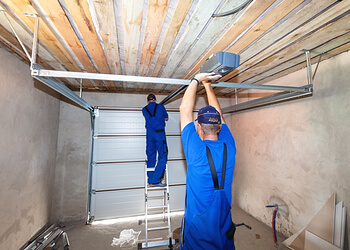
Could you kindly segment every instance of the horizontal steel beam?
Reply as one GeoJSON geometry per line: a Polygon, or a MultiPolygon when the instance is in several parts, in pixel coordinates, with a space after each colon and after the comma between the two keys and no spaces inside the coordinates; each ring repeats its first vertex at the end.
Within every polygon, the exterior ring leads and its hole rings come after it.
{"type": "MultiPolygon", "coordinates": [[[[63,71],[48,70],[40,69],[32,69],[32,76],[64,78],[83,79],[104,80],[124,82],[137,82],[148,83],[161,84],[184,85],[189,85],[191,80],[183,79],[163,78],[122,75],[121,75],[94,73],[75,72],[63,71]]],[[[308,92],[308,89],[304,87],[296,87],[280,86],[268,85],[246,84],[226,82],[219,82],[217,83],[213,83],[213,87],[237,88],[252,89],[278,90],[282,91],[301,92],[308,92]]]]}
{"type": "MultiPolygon", "coordinates": [[[[91,112],[94,108],[78,95],[74,92],[71,90],[61,82],[56,79],[53,79],[45,77],[37,76],[33,74],[33,69],[32,71],[32,77],[38,80],[54,90],[66,97],[75,103],[79,105],[85,109],[91,112]]],[[[41,68],[39,65],[35,64],[34,66],[36,71],[37,70],[41,70],[41,68]]]]}
{"type": "Polygon", "coordinates": [[[93,109],[93,107],[68,88],[62,83],[54,80],[52,79],[41,77],[34,77],[36,76],[32,77],[43,83],[51,88],[69,99],[75,103],[79,105],[88,111],[92,111],[93,109]]]}

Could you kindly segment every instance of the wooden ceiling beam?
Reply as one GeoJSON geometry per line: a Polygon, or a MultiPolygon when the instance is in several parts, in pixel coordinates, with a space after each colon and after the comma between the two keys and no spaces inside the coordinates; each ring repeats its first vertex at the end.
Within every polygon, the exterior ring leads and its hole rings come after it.
{"type": "MultiPolygon", "coordinates": [[[[80,41],[76,35],[68,19],[59,3],[55,0],[35,0],[41,7],[45,12],[48,17],[55,26],[72,50],[77,58],[84,67],[87,72],[93,73],[97,73],[97,72],[82,45],[80,41]]],[[[99,88],[105,89],[104,83],[101,81],[94,81],[97,85],[98,89],[99,88]]],[[[90,81],[85,81],[89,88],[95,88],[90,81]]],[[[36,9],[38,12],[40,10],[36,9]]]]}
{"type": "MultiPolygon", "coordinates": [[[[236,75],[241,74],[245,71],[249,69],[263,60],[294,43],[300,39],[307,34],[318,29],[323,25],[331,20],[344,13],[349,7],[345,8],[345,6],[341,4],[337,4],[332,8],[313,19],[315,13],[314,11],[312,16],[306,13],[312,10],[312,8],[317,7],[313,4],[306,6],[304,10],[297,13],[294,18],[284,25],[278,28],[276,32],[266,35],[274,37],[269,41],[270,44],[273,40],[278,41],[268,45],[266,44],[257,43],[257,45],[267,49],[261,51],[253,57],[247,60],[245,53],[242,54],[241,60],[241,64],[235,71],[228,75],[224,77],[223,81],[231,78],[236,75]],[[294,21],[293,29],[290,27],[285,30],[294,30],[285,36],[281,39],[277,38],[284,32],[281,29],[288,25],[294,21]],[[304,25],[300,26],[300,23],[295,20],[300,20],[304,21],[304,25]]],[[[336,1],[331,2],[327,0],[329,5],[327,7],[327,3],[320,2],[320,6],[318,6],[318,11],[322,12],[326,8],[328,7],[336,1]]],[[[259,49],[256,46],[252,46],[245,52],[252,53],[252,51],[259,49]]],[[[345,4],[345,1],[341,2],[345,4]]]]}
{"type": "Polygon", "coordinates": [[[159,54],[156,61],[155,65],[151,74],[152,77],[156,77],[163,66],[165,62],[171,48],[179,31],[184,20],[190,8],[193,1],[194,0],[179,0],[175,8],[175,10],[170,22],[169,27],[167,30],[166,34],[161,46],[159,54]]]}
{"type": "Polygon", "coordinates": [[[159,76],[164,77],[168,77],[172,78],[178,69],[181,65],[183,60],[188,57],[188,53],[196,42],[198,41],[198,37],[202,34],[203,29],[207,27],[208,21],[211,19],[212,15],[220,4],[222,0],[213,0],[209,1],[199,1],[195,7],[194,11],[190,8],[194,12],[190,15],[189,20],[185,27],[181,37],[171,52],[166,60],[164,67],[161,71],[159,76]]]}
{"type": "MultiPolygon", "coordinates": [[[[265,83],[282,77],[292,73],[298,70],[302,69],[306,67],[305,63],[299,63],[301,64],[294,65],[294,66],[287,69],[278,73],[268,77],[261,81],[261,83],[265,83]]],[[[322,57],[322,61],[329,59],[342,53],[347,52],[350,50],[350,42],[347,43],[329,51],[325,54],[322,57]]],[[[311,63],[313,64],[318,62],[319,58],[320,57],[315,57],[311,59],[311,63]]],[[[316,75],[316,80],[317,78],[317,73],[316,75]]]]}
{"type": "Polygon", "coordinates": [[[266,71],[270,70],[275,67],[281,64],[302,54],[301,49],[311,49],[319,46],[337,37],[342,35],[347,32],[350,28],[350,16],[349,14],[340,19],[327,25],[307,36],[295,43],[290,46],[258,63],[252,67],[236,76],[228,80],[234,82],[248,83],[247,80],[266,71]]]}
{"type": "Polygon", "coordinates": [[[125,69],[125,73],[122,72],[122,74],[131,75],[136,75],[136,71],[138,51],[140,37],[142,18],[143,8],[143,4],[138,3],[135,1],[126,0],[118,1],[118,10],[117,8],[119,18],[117,18],[123,28],[123,29],[118,31],[122,33],[122,41],[117,40],[123,45],[118,47],[123,50],[119,52],[124,55],[124,59],[125,69]]]}
{"type": "Polygon", "coordinates": [[[297,35],[294,31],[300,33],[299,29],[307,23],[313,21],[316,14],[322,13],[335,3],[339,3],[339,0],[320,0],[316,1],[312,1],[310,2],[296,13],[290,17],[284,22],[276,27],[267,34],[260,38],[246,49],[240,53],[240,60],[242,64],[254,57],[258,57],[270,53],[276,52],[280,48],[285,47],[283,46],[287,45],[282,43],[289,43],[293,42],[293,37],[297,35]],[[288,36],[292,38],[289,39],[283,39],[288,36]]]}
{"type": "Polygon", "coordinates": [[[264,1],[253,1],[240,15],[237,19],[231,26],[222,36],[202,58],[196,64],[186,75],[184,78],[186,79],[193,75],[194,73],[198,71],[205,61],[210,55],[223,50],[237,37],[245,30],[249,27],[249,25],[255,21],[271,4],[273,4],[274,0],[266,0],[264,1]]]}
{"type": "Polygon", "coordinates": [[[281,2],[263,18],[250,29],[238,42],[234,43],[231,47],[227,49],[227,52],[238,54],[247,46],[253,42],[267,31],[274,25],[281,20],[301,4],[305,0],[295,0],[291,1],[289,0],[285,0],[281,2]]]}
{"type": "MultiPolygon", "coordinates": [[[[86,44],[87,48],[91,55],[93,60],[97,67],[97,69],[100,73],[109,74],[110,72],[103,49],[102,48],[96,32],[87,1],[81,0],[74,1],[65,1],[65,2],[70,13],[74,20],[74,21],[86,44]]],[[[113,82],[106,81],[107,89],[115,90],[116,88],[113,82]]]]}
{"type": "Polygon", "coordinates": [[[155,54],[156,47],[161,33],[164,21],[168,8],[169,4],[169,0],[148,0],[147,20],[147,24],[145,29],[141,51],[141,55],[138,74],[140,76],[147,76],[149,68],[150,68],[152,59],[155,54]]]}
{"type": "MultiPolygon", "coordinates": [[[[99,33],[102,40],[107,61],[110,70],[112,74],[121,74],[120,59],[119,55],[118,42],[116,23],[115,13],[113,1],[108,1],[92,0],[93,4],[96,11],[96,16],[99,23],[99,33]]],[[[117,89],[122,87],[122,83],[115,83],[117,89]]]]}
{"type": "MultiPolygon", "coordinates": [[[[290,72],[289,68],[293,68],[296,65],[302,64],[305,68],[306,65],[305,62],[305,55],[303,54],[299,56],[283,63],[272,69],[247,80],[247,83],[253,83],[262,81],[266,82],[265,78],[266,79],[270,79],[269,77],[280,73],[281,72],[290,72]]],[[[321,59],[322,61],[333,56],[334,52],[332,52],[334,48],[338,48],[350,43],[350,32],[329,41],[311,50],[311,56],[314,57],[317,55],[324,53],[321,59]]],[[[336,53],[341,53],[338,49],[336,53]]],[[[318,56],[315,57],[318,58],[318,56]]]]}
{"type": "MultiPolygon", "coordinates": [[[[17,39],[13,34],[8,31],[1,25],[0,26],[0,39],[3,44],[13,52],[23,59],[23,61],[30,65],[30,62],[23,50],[17,39]]],[[[54,69],[51,65],[47,63],[46,59],[45,59],[38,55],[37,58],[37,62],[38,64],[46,69],[54,69]]],[[[66,81],[64,81],[65,85],[70,88],[73,88],[74,84],[70,82],[66,81]]],[[[28,52],[29,53],[31,53],[31,48],[25,45],[24,45],[28,52]]]]}
{"type": "MultiPolygon", "coordinates": [[[[71,71],[80,71],[80,68],[71,56],[64,47],[51,30],[44,22],[40,22],[39,29],[39,39],[50,49],[52,53],[56,55],[65,67],[71,71]]],[[[29,13],[38,14],[34,8],[28,0],[24,1],[20,0],[14,0],[10,1],[5,2],[9,7],[24,23],[34,33],[35,25],[35,18],[31,17],[28,17],[23,14],[25,12],[29,13]]],[[[12,16],[12,12],[8,14],[12,16]]]]}

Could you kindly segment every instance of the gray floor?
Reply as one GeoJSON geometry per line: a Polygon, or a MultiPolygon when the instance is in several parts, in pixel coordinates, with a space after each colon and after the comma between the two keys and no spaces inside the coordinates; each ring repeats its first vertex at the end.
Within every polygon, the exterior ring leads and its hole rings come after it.
{"type": "MultiPolygon", "coordinates": [[[[119,221],[108,224],[86,225],[83,223],[71,223],[64,225],[63,229],[68,235],[71,250],[78,250],[82,249],[87,250],[122,249],[137,249],[137,247],[112,247],[111,244],[114,237],[119,239],[120,232],[125,229],[132,229],[135,231],[141,231],[139,238],[139,243],[145,240],[145,227],[144,223],[140,223],[140,218],[133,218],[128,221],[119,221]]],[[[243,226],[238,227],[235,236],[235,241],[236,249],[241,250],[260,249],[262,250],[275,249],[273,239],[271,227],[265,225],[252,217],[239,208],[232,208],[232,215],[233,219],[236,224],[242,222],[252,227],[251,230],[243,226]]],[[[148,235],[149,239],[155,238],[156,240],[160,240],[160,238],[166,239],[167,235],[167,231],[163,229],[163,232],[158,231],[148,235]]],[[[172,231],[180,226],[182,215],[180,214],[171,217],[172,231]]],[[[278,241],[281,242],[286,238],[281,235],[278,235],[278,241]]],[[[169,249],[165,246],[163,247],[150,248],[155,250],[162,249],[169,249]]],[[[280,243],[278,249],[288,249],[281,245],[280,243]]]]}

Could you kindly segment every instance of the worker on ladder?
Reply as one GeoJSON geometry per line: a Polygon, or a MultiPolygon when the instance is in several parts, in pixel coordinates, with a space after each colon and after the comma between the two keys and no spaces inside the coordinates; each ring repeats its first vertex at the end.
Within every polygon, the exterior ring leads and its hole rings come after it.
{"type": "Polygon", "coordinates": [[[146,143],[147,165],[148,168],[155,168],[155,171],[147,171],[148,179],[148,183],[152,185],[161,185],[161,180],[163,177],[167,162],[168,150],[165,132],[165,123],[168,119],[168,114],[165,108],[162,104],[158,104],[156,98],[154,94],[149,94],[147,97],[148,104],[142,109],[143,116],[145,117],[146,137],[146,143]],[[157,152],[158,154],[158,163],[157,160],[157,152]],[[157,162],[157,166],[155,167],[156,162],[157,162]]]}
{"type": "Polygon", "coordinates": [[[217,81],[221,76],[209,73],[201,73],[194,76],[183,97],[180,108],[181,130],[181,134],[187,166],[185,210],[183,220],[181,227],[181,249],[234,249],[234,243],[233,238],[235,230],[235,225],[232,221],[230,209],[231,209],[232,190],[231,190],[236,151],[235,142],[229,129],[224,120],[219,103],[212,88],[210,81],[217,81]],[[197,118],[198,123],[196,128],[193,119],[193,113],[197,88],[200,83],[204,85],[207,95],[209,106],[200,109],[197,118]]]}

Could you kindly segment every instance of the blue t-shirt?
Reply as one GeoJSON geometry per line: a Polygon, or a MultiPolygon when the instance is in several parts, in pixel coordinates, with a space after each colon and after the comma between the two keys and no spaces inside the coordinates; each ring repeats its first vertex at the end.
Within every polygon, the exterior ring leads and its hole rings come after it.
{"type": "Polygon", "coordinates": [[[206,152],[206,146],[208,146],[211,152],[218,177],[219,186],[221,182],[224,142],[227,146],[227,160],[225,184],[224,189],[229,203],[231,204],[232,196],[232,185],[233,173],[235,162],[236,149],[234,139],[227,125],[223,123],[217,141],[207,140],[202,141],[196,131],[194,123],[192,122],[185,126],[181,134],[184,151],[187,163],[186,197],[186,205],[185,210],[193,214],[202,214],[210,204],[214,193],[214,187],[206,152]]]}
{"type": "Polygon", "coordinates": [[[154,117],[151,117],[149,113],[147,112],[146,107],[148,107],[147,108],[151,114],[153,116],[156,104],[155,102],[150,102],[148,105],[142,109],[143,116],[145,117],[145,121],[146,121],[145,125],[146,129],[156,129],[154,130],[160,129],[164,129],[165,127],[165,118],[168,118],[168,113],[167,113],[165,108],[162,104],[158,104],[157,107],[157,109],[154,117]]]}

